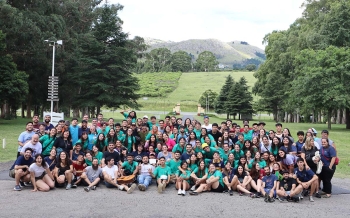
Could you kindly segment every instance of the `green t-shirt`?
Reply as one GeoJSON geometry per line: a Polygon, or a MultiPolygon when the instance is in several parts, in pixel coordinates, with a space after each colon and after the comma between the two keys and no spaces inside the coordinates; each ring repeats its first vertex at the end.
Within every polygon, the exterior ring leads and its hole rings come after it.
{"type": "Polygon", "coordinates": [[[234,143],[239,145],[241,150],[242,150],[244,145],[242,145],[244,144],[239,141],[236,141],[238,142],[234,143]]]}
{"type": "Polygon", "coordinates": [[[228,158],[228,156],[231,152],[232,151],[228,151],[228,153],[224,153],[226,152],[221,148],[219,148],[217,149],[220,154],[220,157],[224,160],[222,161],[226,162],[228,158]]]}
{"type": "Polygon", "coordinates": [[[138,165],[139,164],[135,161],[131,162],[133,163],[131,164],[127,161],[126,161],[122,163],[122,168],[126,170],[130,170],[131,173],[133,173],[138,165]]]}
{"type": "Polygon", "coordinates": [[[97,155],[94,157],[98,159],[98,164],[100,164],[100,160],[101,161],[103,157],[103,153],[99,151],[98,151],[97,155]]]}
{"type": "Polygon", "coordinates": [[[82,150],[87,150],[89,145],[89,143],[88,138],[83,144],[80,138],[76,143],[81,143],[82,145],[82,150]]]}
{"type": "Polygon", "coordinates": [[[176,176],[177,175],[180,177],[185,178],[189,178],[186,180],[189,184],[190,183],[190,179],[191,171],[189,170],[185,170],[186,174],[183,174],[181,171],[177,170],[176,172],[176,176]]]}
{"type": "Polygon", "coordinates": [[[218,150],[212,147],[210,147],[210,151],[208,152],[207,153],[204,149],[203,151],[202,154],[203,152],[203,157],[206,159],[213,159],[213,155],[215,151],[216,151],[218,150]]]}
{"type": "Polygon", "coordinates": [[[127,137],[125,137],[123,143],[123,145],[126,139],[128,140],[127,142],[127,146],[128,152],[132,152],[133,150],[133,145],[136,141],[134,136],[129,137],[131,136],[127,137]]]}
{"type": "Polygon", "coordinates": [[[197,168],[193,170],[193,172],[198,178],[202,178],[205,174],[208,174],[208,169],[206,168],[204,169],[204,173],[199,171],[199,170],[198,166],[197,168]]]}
{"type": "Polygon", "coordinates": [[[180,167],[181,162],[180,158],[178,161],[173,160],[175,159],[170,159],[172,160],[166,162],[166,164],[171,170],[171,174],[175,174],[178,169],[179,165],[180,167]]]}
{"type": "MultiPolygon", "coordinates": [[[[102,131],[100,128],[97,132],[99,133],[97,134],[103,133],[105,137],[106,137],[108,133],[107,128],[107,126],[105,130],[106,131],[102,131]]],[[[109,128],[109,127],[108,126],[108,128],[109,128]]]]}
{"type": "Polygon", "coordinates": [[[87,159],[88,158],[85,158],[85,162],[87,166],[92,166],[92,161],[87,159]]]}
{"type": "Polygon", "coordinates": [[[125,137],[125,136],[124,132],[120,130],[117,134],[116,132],[117,139],[121,141],[122,143],[124,141],[125,137]]]}
{"type": "Polygon", "coordinates": [[[246,134],[245,132],[242,133],[244,137],[244,140],[248,140],[251,141],[252,140],[253,130],[249,130],[246,134]]]}
{"type": "MultiPolygon", "coordinates": [[[[127,119],[129,115],[129,113],[125,112],[123,112],[123,115],[125,119],[127,119]]],[[[132,123],[136,123],[136,118],[132,118],[132,123]]]]}
{"type": "Polygon", "coordinates": [[[222,174],[223,173],[218,170],[214,170],[216,171],[213,173],[208,173],[208,178],[212,177],[210,176],[219,177],[219,183],[224,187],[223,179],[222,174]]]}
{"type": "Polygon", "coordinates": [[[179,144],[177,144],[173,147],[172,152],[173,153],[177,152],[175,151],[180,151],[181,153],[181,154],[185,152],[186,152],[186,145],[183,146],[185,147],[181,147],[181,145],[179,144]]]}
{"type": "MultiPolygon", "coordinates": [[[[266,165],[266,164],[265,160],[261,160],[259,163],[260,169],[263,169],[266,165]]],[[[251,169],[252,168],[252,164],[253,164],[255,160],[253,159],[251,159],[249,165],[248,163],[248,168],[251,169]]]]}
{"type": "Polygon", "coordinates": [[[189,164],[190,171],[192,172],[197,168],[198,168],[197,164],[189,164]]]}
{"type": "Polygon", "coordinates": [[[197,130],[198,129],[194,129],[193,131],[196,135],[197,139],[199,139],[201,134],[201,129],[197,130]]]}
{"type": "MultiPolygon", "coordinates": [[[[208,134],[208,136],[210,139],[210,145],[208,146],[212,147],[215,147],[216,146],[216,142],[212,135],[210,134],[208,134]]],[[[205,143],[204,138],[201,138],[201,142],[202,144],[205,143]]]]}
{"type": "Polygon", "coordinates": [[[244,152],[241,150],[238,152],[237,152],[234,150],[232,150],[231,153],[234,154],[234,158],[235,160],[239,160],[241,156],[244,156],[244,152]]]}
{"type": "Polygon", "coordinates": [[[156,178],[157,180],[158,178],[159,180],[160,176],[165,175],[169,177],[171,173],[171,171],[170,167],[166,166],[165,167],[157,166],[154,171],[153,174],[156,178]]]}

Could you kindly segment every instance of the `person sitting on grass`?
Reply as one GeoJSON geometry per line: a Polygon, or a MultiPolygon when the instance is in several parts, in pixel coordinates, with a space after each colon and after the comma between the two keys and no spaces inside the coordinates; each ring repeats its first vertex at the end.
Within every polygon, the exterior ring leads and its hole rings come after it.
{"type": "Polygon", "coordinates": [[[29,166],[34,162],[34,159],[32,157],[32,149],[30,148],[26,148],[23,156],[19,156],[13,165],[10,170],[11,174],[11,177],[15,178],[15,185],[14,190],[17,191],[21,191],[21,187],[26,185],[24,185],[25,181],[26,183],[31,181],[30,178],[29,166]],[[20,187],[20,182],[21,184],[21,185],[20,187]]]}
{"type": "Polygon", "coordinates": [[[284,172],[283,170],[283,178],[277,185],[276,192],[278,196],[280,201],[284,201],[285,200],[290,201],[299,202],[300,198],[297,194],[296,185],[297,183],[295,179],[291,177],[289,177],[289,171],[285,170],[284,172]]]}
{"type": "Polygon", "coordinates": [[[158,161],[159,163],[159,164],[155,169],[153,173],[150,169],[149,171],[150,175],[154,178],[156,178],[157,183],[158,187],[158,193],[162,193],[165,189],[167,185],[168,185],[170,181],[170,177],[171,171],[170,167],[166,166],[165,163],[165,157],[160,157],[158,161]]]}
{"type": "Polygon", "coordinates": [[[274,198],[276,188],[277,184],[277,178],[275,174],[271,174],[269,166],[265,166],[264,169],[266,176],[265,175],[262,179],[262,187],[261,192],[264,197],[265,197],[264,201],[267,202],[271,202],[271,203],[275,201],[274,198]]]}
{"type": "Polygon", "coordinates": [[[207,180],[206,178],[206,183],[201,184],[196,190],[190,193],[190,195],[199,195],[197,194],[204,191],[219,192],[223,192],[224,190],[224,186],[222,174],[219,170],[216,170],[215,166],[212,162],[209,166],[208,175],[207,180]]]}
{"type": "MultiPolygon", "coordinates": [[[[316,174],[315,175],[311,169],[306,169],[305,167],[303,158],[298,158],[297,161],[297,167],[294,172],[296,177],[297,183],[299,184],[296,189],[296,193],[300,193],[304,190],[308,193],[306,190],[310,189],[309,194],[309,201],[314,203],[313,194],[319,190],[315,190],[318,186],[318,178],[316,174]]],[[[319,198],[321,197],[319,194],[315,196],[319,198]]]]}
{"type": "Polygon", "coordinates": [[[186,192],[190,187],[190,180],[191,172],[192,171],[188,170],[188,164],[186,161],[182,161],[180,166],[182,170],[178,170],[175,175],[176,175],[176,189],[178,189],[178,195],[180,195],[185,196],[186,192]]]}
{"type": "Polygon", "coordinates": [[[40,154],[36,154],[35,157],[35,162],[30,165],[29,170],[31,178],[31,182],[33,186],[33,192],[40,191],[46,192],[54,188],[54,178],[50,171],[49,166],[44,160],[44,156],[40,154]]]}
{"type": "Polygon", "coordinates": [[[93,158],[92,163],[92,165],[85,168],[84,171],[81,176],[82,181],[82,185],[88,186],[83,189],[87,192],[88,192],[91,190],[89,189],[96,190],[96,188],[99,184],[100,180],[100,176],[102,175],[102,170],[99,166],[98,160],[97,158],[93,158]]]}
{"type": "Polygon", "coordinates": [[[64,151],[62,151],[59,156],[57,162],[55,169],[55,172],[56,186],[61,187],[63,187],[64,186],[66,181],[67,181],[66,190],[70,189],[72,187],[72,183],[71,185],[73,174],[72,175],[73,170],[72,160],[68,159],[68,154],[64,151]]]}
{"type": "Polygon", "coordinates": [[[115,165],[114,160],[112,157],[107,157],[105,160],[105,165],[102,170],[103,175],[105,182],[106,187],[109,188],[118,188],[118,189],[123,191],[124,189],[129,194],[133,192],[136,186],[136,184],[134,184],[129,188],[127,185],[123,184],[118,185],[117,183],[118,173],[118,167],[119,166],[115,165]]]}

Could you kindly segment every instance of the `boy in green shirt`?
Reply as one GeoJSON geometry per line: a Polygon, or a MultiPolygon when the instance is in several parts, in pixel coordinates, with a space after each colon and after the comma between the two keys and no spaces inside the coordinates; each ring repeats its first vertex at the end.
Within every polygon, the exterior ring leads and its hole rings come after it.
{"type": "Polygon", "coordinates": [[[170,159],[172,160],[166,162],[166,164],[171,170],[170,180],[173,182],[175,182],[175,176],[176,178],[175,174],[179,168],[179,167],[181,163],[180,156],[181,158],[181,153],[180,151],[176,151],[174,154],[174,159],[170,159]]]}
{"type": "Polygon", "coordinates": [[[152,170],[149,170],[150,175],[154,178],[156,178],[158,186],[158,193],[162,193],[165,189],[167,184],[169,184],[170,179],[170,175],[171,171],[170,167],[166,166],[165,163],[165,157],[160,157],[158,161],[159,161],[159,167],[158,165],[152,173],[152,170]]]}
{"type": "Polygon", "coordinates": [[[121,175],[125,176],[132,175],[137,175],[138,171],[138,164],[134,159],[133,155],[130,152],[127,156],[127,161],[123,162],[121,166],[121,175]]]}

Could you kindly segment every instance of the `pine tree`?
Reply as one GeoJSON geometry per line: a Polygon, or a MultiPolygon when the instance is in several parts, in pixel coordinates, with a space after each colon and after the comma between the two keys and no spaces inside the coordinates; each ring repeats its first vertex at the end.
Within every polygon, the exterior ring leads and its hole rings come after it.
{"type": "Polygon", "coordinates": [[[229,75],[226,79],[225,83],[221,89],[220,93],[215,102],[215,112],[221,114],[227,113],[227,119],[229,115],[229,111],[225,105],[228,100],[228,95],[232,85],[234,84],[234,81],[231,75],[229,75]]]}

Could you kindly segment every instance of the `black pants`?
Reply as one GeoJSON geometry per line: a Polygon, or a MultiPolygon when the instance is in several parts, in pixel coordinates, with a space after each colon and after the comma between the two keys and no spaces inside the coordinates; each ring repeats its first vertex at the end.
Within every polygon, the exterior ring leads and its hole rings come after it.
{"type": "Polygon", "coordinates": [[[320,174],[320,178],[323,182],[323,191],[327,194],[331,194],[332,192],[332,187],[331,180],[333,176],[335,171],[335,169],[334,165],[332,170],[327,166],[323,166],[322,168],[322,172],[320,174]]]}

